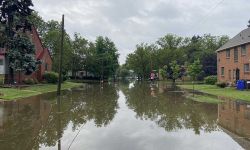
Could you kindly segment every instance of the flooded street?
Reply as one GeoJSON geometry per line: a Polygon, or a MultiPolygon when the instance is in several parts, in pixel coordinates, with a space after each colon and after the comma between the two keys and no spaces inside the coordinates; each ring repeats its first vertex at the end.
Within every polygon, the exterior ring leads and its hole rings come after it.
{"type": "Polygon", "coordinates": [[[105,84],[101,86],[98,84],[84,84],[83,87],[64,92],[61,99],[57,99],[54,93],[29,98],[24,100],[0,103],[0,150],[26,150],[35,149],[48,150],[52,149],[93,150],[162,150],[164,149],[179,150],[183,149],[188,150],[200,149],[198,150],[229,150],[250,149],[250,104],[245,102],[224,99],[225,102],[220,104],[210,104],[195,102],[186,98],[187,93],[179,90],[169,89],[165,83],[157,83],[153,85],[146,83],[131,84],[105,84]]]}

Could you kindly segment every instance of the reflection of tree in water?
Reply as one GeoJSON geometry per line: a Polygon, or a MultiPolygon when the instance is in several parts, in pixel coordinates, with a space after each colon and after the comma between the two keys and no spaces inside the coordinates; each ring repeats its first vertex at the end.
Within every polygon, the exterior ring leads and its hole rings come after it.
{"type": "MultiPolygon", "coordinates": [[[[27,149],[32,149],[28,146],[32,145],[30,144],[34,145],[30,142],[34,140],[32,135],[34,130],[34,125],[33,118],[34,120],[37,116],[31,108],[27,105],[17,114],[10,116],[6,122],[3,128],[4,128],[2,133],[0,135],[0,148],[3,149],[13,150],[17,149],[17,147],[22,150],[27,149]]],[[[39,144],[35,144],[36,141],[34,141],[35,146],[39,144]]],[[[33,147],[36,148],[38,147],[33,147]]]]}
{"type": "Polygon", "coordinates": [[[216,118],[217,120],[217,106],[209,104],[203,104],[191,101],[186,99],[182,93],[174,92],[166,92],[167,89],[162,89],[162,87],[157,88],[156,86],[152,87],[145,83],[135,84],[134,88],[129,89],[124,86],[121,87],[127,99],[127,105],[136,112],[138,118],[142,119],[148,119],[154,121],[161,127],[165,128],[166,131],[173,131],[184,128],[189,129],[193,129],[196,134],[200,134],[200,130],[205,130],[203,131],[209,132],[213,131],[217,129],[216,118]],[[152,90],[154,90],[156,96],[151,95],[152,90]],[[166,91],[161,93],[158,92],[164,90],[166,91]]]}
{"type": "MultiPolygon", "coordinates": [[[[89,121],[93,120],[96,126],[100,127],[108,125],[111,122],[115,115],[118,107],[117,98],[118,100],[118,94],[116,90],[113,86],[105,85],[102,90],[99,85],[88,85],[88,87],[83,90],[74,90],[69,93],[63,97],[62,96],[61,103],[61,112],[62,112],[60,116],[61,128],[62,131],[66,129],[68,124],[71,122],[73,126],[73,131],[78,129],[82,125],[89,121]]],[[[57,139],[57,116],[58,118],[56,106],[54,104],[47,123],[43,128],[41,134],[40,138],[41,142],[46,146],[52,146],[56,145],[57,139]]]]}
{"type": "MultiPolygon", "coordinates": [[[[56,98],[52,99],[49,106],[46,111],[48,112],[47,116],[42,118],[47,118],[42,120],[41,118],[44,113],[40,113],[40,109],[42,109],[42,106],[33,106],[33,104],[29,102],[25,103],[26,100],[22,101],[24,106],[20,111],[14,113],[12,112],[8,115],[3,127],[4,133],[0,132],[0,149],[4,149],[13,150],[17,148],[21,150],[32,149],[39,149],[39,145],[43,145],[48,147],[55,146],[63,134],[63,131],[67,128],[69,124],[72,124],[72,130],[74,131],[78,129],[82,125],[89,121],[93,120],[96,126],[100,127],[103,126],[107,126],[111,122],[115,115],[118,107],[117,98],[118,100],[118,94],[116,90],[113,86],[106,85],[101,89],[99,85],[89,85],[83,89],[75,90],[66,92],[61,98],[60,113],[58,111],[58,106],[56,102],[56,98]]],[[[39,99],[34,99],[30,102],[38,101],[36,105],[45,102],[39,99]]],[[[7,107],[6,109],[8,112],[11,107],[7,107]]]]}

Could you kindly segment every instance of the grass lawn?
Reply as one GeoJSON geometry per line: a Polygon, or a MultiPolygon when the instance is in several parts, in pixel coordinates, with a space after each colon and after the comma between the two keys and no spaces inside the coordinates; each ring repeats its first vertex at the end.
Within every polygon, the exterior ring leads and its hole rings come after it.
{"type": "MultiPolygon", "coordinates": [[[[57,85],[55,84],[37,84],[39,85],[35,85],[25,88],[18,90],[20,89],[10,88],[0,88],[0,99],[5,100],[14,100],[23,98],[37,95],[50,92],[54,92],[57,91],[57,85]]],[[[68,89],[76,87],[78,87],[82,84],[79,83],[65,82],[62,85],[62,90],[68,89]]]]}
{"type": "MultiPolygon", "coordinates": [[[[206,85],[202,84],[200,85],[195,85],[195,90],[198,91],[209,94],[217,96],[222,96],[230,98],[243,100],[248,101],[250,101],[250,91],[239,91],[234,88],[220,88],[214,85],[206,85]]],[[[193,89],[193,85],[177,85],[180,87],[186,89],[193,89]]]]}

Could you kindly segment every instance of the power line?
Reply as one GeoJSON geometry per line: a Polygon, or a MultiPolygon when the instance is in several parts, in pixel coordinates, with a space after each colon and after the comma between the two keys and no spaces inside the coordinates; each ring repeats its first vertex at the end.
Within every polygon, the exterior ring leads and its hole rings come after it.
{"type": "Polygon", "coordinates": [[[194,26],[193,27],[191,30],[192,31],[196,28],[200,26],[201,25],[206,22],[206,20],[210,15],[211,17],[211,13],[213,13],[214,9],[215,11],[217,7],[222,4],[225,0],[223,0],[219,1],[219,2],[215,4],[215,6],[210,8],[209,10],[201,20],[194,26]]]}
{"type": "Polygon", "coordinates": [[[205,22],[206,17],[209,17],[212,12],[220,5],[226,0],[222,0],[220,1],[213,7],[212,7],[205,17],[202,21],[201,19],[201,23],[200,21],[201,24],[204,19],[205,22]]]}

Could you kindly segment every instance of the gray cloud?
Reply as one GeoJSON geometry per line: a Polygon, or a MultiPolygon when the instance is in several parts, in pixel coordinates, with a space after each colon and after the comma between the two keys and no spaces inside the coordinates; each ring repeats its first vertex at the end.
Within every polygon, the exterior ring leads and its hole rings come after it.
{"type": "Polygon", "coordinates": [[[71,35],[75,32],[79,32],[85,37],[93,41],[98,35],[107,36],[113,40],[119,50],[120,56],[120,62],[124,64],[127,54],[133,52],[135,45],[145,41],[151,43],[168,33],[173,33],[182,36],[190,36],[200,34],[210,33],[214,35],[226,35],[233,36],[246,27],[248,19],[250,19],[249,14],[250,3],[246,0],[224,0],[220,5],[216,6],[222,0],[209,0],[205,1],[195,0],[153,0],[89,0],[44,0],[40,1],[34,1],[35,8],[45,20],[61,20],[61,14],[66,14],[66,29],[71,35]]]}

